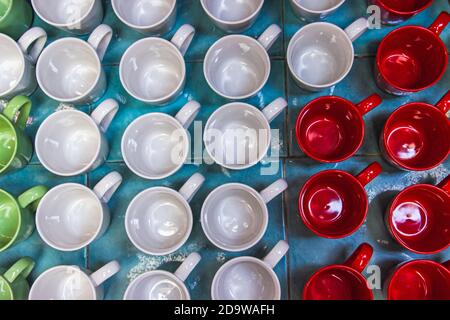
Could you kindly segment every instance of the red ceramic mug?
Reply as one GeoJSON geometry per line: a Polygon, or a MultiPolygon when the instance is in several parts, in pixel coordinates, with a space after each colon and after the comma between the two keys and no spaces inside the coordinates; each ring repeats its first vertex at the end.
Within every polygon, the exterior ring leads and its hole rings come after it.
{"type": "Polygon", "coordinates": [[[450,176],[437,186],[422,184],[412,186],[406,189],[395,198],[387,211],[386,220],[387,225],[393,237],[403,246],[409,250],[419,254],[436,254],[450,247],[450,176]]]}
{"type": "Polygon", "coordinates": [[[376,5],[380,8],[381,12],[381,19],[383,24],[393,25],[398,24],[404,21],[409,19],[420,12],[421,12],[428,8],[433,2],[433,0],[369,0],[369,5],[376,5]]]}
{"type": "Polygon", "coordinates": [[[345,99],[335,96],[329,96],[321,97],[312,101],[304,107],[299,115],[296,126],[296,134],[298,143],[301,149],[310,157],[317,161],[329,163],[341,162],[353,156],[361,146],[363,142],[365,129],[363,117],[364,115],[382,103],[382,99],[378,94],[374,94],[356,105],[345,99]]]}
{"type": "Polygon", "coordinates": [[[448,64],[448,57],[447,48],[439,36],[450,21],[450,14],[446,12],[442,12],[435,22],[427,29],[419,26],[404,26],[393,31],[386,36],[381,43],[378,49],[376,61],[376,80],[379,87],[389,93],[396,95],[405,95],[424,90],[434,85],[441,79],[444,74],[448,64]]]}
{"type": "Polygon", "coordinates": [[[362,274],[369,262],[373,254],[373,249],[368,243],[363,243],[343,265],[332,265],[321,269],[314,274],[307,283],[303,292],[303,300],[374,300],[372,291],[369,287],[367,281],[362,274]]]}
{"type": "Polygon", "coordinates": [[[381,138],[380,145],[383,153],[387,160],[396,166],[404,170],[417,171],[429,170],[436,167],[445,161],[448,157],[450,153],[450,122],[446,115],[450,108],[450,90],[436,106],[424,103],[411,103],[401,107],[391,114],[386,123],[381,138]]]}
{"type": "Polygon", "coordinates": [[[357,231],[364,222],[367,215],[369,203],[365,189],[366,185],[383,172],[381,167],[376,161],[356,176],[356,177],[346,172],[338,170],[331,170],[320,172],[309,179],[305,184],[300,192],[299,201],[299,209],[300,215],[303,221],[308,228],[319,236],[332,239],[342,238],[350,235],[357,231]]]}
{"type": "Polygon", "coordinates": [[[401,264],[391,275],[386,283],[385,294],[388,300],[450,300],[450,261],[443,264],[428,260],[415,260],[401,264]]]}

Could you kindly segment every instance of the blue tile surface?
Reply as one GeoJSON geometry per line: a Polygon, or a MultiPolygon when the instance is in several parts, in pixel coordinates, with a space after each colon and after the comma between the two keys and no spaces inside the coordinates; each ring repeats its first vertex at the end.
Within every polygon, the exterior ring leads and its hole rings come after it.
{"type": "MultiPolygon", "coordinates": [[[[255,38],[273,22],[283,27],[283,35],[270,51],[272,70],[268,83],[258,95],[245,101],[261,109],[280,96],[289,100],[289,108],[271,124],[272,128],[280,130],[279,139],[273,139],[272,156],[278,151],[281,157],[280,164],[270,157],[254,168],[240,172],[231,172],[216,165],[200,164],[200,156],[192,152],[192,159],[175,175],[162,181],[145,181],[132,174],[123,163],[120,147],[121,137],[127,126],[137,117],[150,112],[162,112],[174,115],[188,101],[194,99],[203,104],[197,123],[190,128],[191,137],[198,137],[198,131],[193,132],[196,125],[200,130],[208,118],[218,107],[228,102],[217,95],[208,86],[203,75],[203,58],[210,45],[225,34],[216,28],[203,12],[199,0],[178,0],[178,18],[175,29],[162,37],[169,39],[181,24],[190,23],[196,27],[197,33],[186,57],[188,78],[184,92],[167,106],[161,107],[147,106],[130,97],[121,86],[118,74],[118,66],[121,56],[128,46],[143,36],[123,25],[114,15],[109,0],[105,0],[105,23],[111,25],[115,35],[104,61],[109,85],[105,96],[94,105],[80,107],[84,112],[91,112],[103,99],[116,98],[121,104],[121,109],[107,133],[112,150],[106,164],[92,173],[68,179],[58,177],[46,171],[34,155],[31,165],[21,171],[0,177],[0,187],[16,196],[31,186],[44,184],[50,187],[70,181],[81,183],[91,187],[110,171],[116,170],[124,176],[124,182],[109,204],[112,215],[111,226],[104,236],[88,248],[72,253],[58,252],[46,246],[35,232],[30,239],[0,254],[0,266],[8,266],[22,256],[29,255],[37,261],[37,266],[32,275],[32,280],[45,270],[58,264],[73,264],[95,270],[112,259],[118,259],[122,268],[119,274],[106,283],[105,299],[121,299],[129,282],[141,273],[155,268],[173,271],[189,253],[196,251],[204,257],[186,283],[194,299],[209,299],[212,279],[221,264],[238,255],[222,252],[209,243],[201,229],[199,216],[203,200],[216,187],[227,182],[244,182],[260,191],[281,176],[288,180],[289,188],[283,197],[279,197],[269,204],[270,217],[269,228],[262,241],[252,249],[239,255],[251,255],[262,258],[279,240],[286,239],[292,247],[287,257],[275,269],[280,281],[284,299],[299,299],[305,283],[315,270],[329,264],[343,262],[361,242],[366,241],[374,245],[375,253],[371,263],[380,266],[383,280],[392,267],[400,262],[420,257],[403,249],[392,240],[383,222],[383,215],[391,199],[404,187],[417,183],[438,183],[450,173],[450,160],[430,172],[414,173],[399,171],[385,162],[380,155],[378,140],[384,122],[391,112],[399,106],[411,101],[437,102],[449,88],[450,69],[437,85],[423,92],[408,97],[395,97],[384,94],[377,87],[373,78],[374,58],[379,41],[395,27],[384,27],[379,30],[370,30],[355,42],[356,57],[354,68],[346,79],[336,87],[320,93],[309,93],[298,88],[290,77],[284,57],[289,40],[297,30],[305,24],[294,15],[287,0],[266,0],[262,13],[255,24],[246,34],[255,38]],[[357,233],[342,240],[330,240],[318,238],[304,226],[298,214],[297,203],[299,189],[311,175],[322,170],[336,168],[357,173],[373,161],[379,161],[385,170],[379,178],[367,187],[370,203],[367,221],[357,233]],[[124,226],[124,216],[128,205],[135,195],[149,187],[162,186],[179,189],[189,177],[197,171],[206,176],[206,183],[191,203],[194,217],[193,232],[186,245],[174,254],[164,257],[148,256],[139,252],[127,238],[124,226]],[[356,103],[375,92],[380,93],[384,99],[384,103],[365,117],[366,133],[364,144],[355,157],[338,165],[319,164],[305,157],[298,146],[295,137],[295,121],[302,107],[313,99],[323,95],[336,94],[356,103]],[[274,174],[263,175],[270,169],[274,174]]],[[[40,89],[31,96],[34,104],[27,132],[34,137],[39,126],[46,117],[63,106],[45,96],[40,89]]],[[[365,0],[348,0],[328,21],[344,28],[359,17],[366,15],[365,0]]],[[[442,10],[450,11],[450,6],[447,0],[435,0],[433,6],[405,23],[428,26],[442,10]]],[[[49,34],[50,41],[71,35],[48,26],[36,17],[33,25],[44,27],[49,34]]],[[[438,261],[450,260],[450,249],[440,254],[426,257],[438,261]]],[[[440,36],[450,49],[450,27],[440,36]]],[[[377,289],[375,297],[382,299],[381,292],[377,289]]]]}

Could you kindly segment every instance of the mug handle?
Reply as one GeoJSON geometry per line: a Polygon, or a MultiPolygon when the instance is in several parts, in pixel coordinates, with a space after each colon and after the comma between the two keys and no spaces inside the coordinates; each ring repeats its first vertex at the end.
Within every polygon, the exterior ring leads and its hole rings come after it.
{"type": "Polygon", "coordinates": [[[117,101],[113,99],[108,99],[101,103],[91,114],[91,116],[103,132],[106,132],[117,113],[119,109],[119,105],[117,101]]]}
{"type": "Polygon", "coordinates": [[[90,278],[93,283],[95,287],[98,287],[107,280],[116,274],[120,271],[120,264],[116,261],[114,260],[105,265],[90,275],[90,278]]]}
{"type": "Polygon", "coordinates": [[[105,176],[102,180],[97,183],[93,190],[99,199],[105,203],[108,203],[121,184],[122,182],[122,177],[118,172],[114,171],[105,176]]]}
{"type": "Polygon", "coordinates": [[[186,280],[201,260],[201,256],[197,253],[191,253],[184,261],[181,265],[175,272],[175,276],[181,280],[183,282],[187,281],[186,280]]]}
{"type": "Polygon", "coordinates": [[[380,95],[377,94],[373,94],[367,98],[356,105],[362,116],[368,113],[381,104],[383,101],[380,95]]]}
{"type": "Polygon", "coordinates": [[[368,185],[368,184],[381,174],[383,170],[381,166],[378,162],[374,162],[356,176],[357,180],[364,186],[368,185]]]}
{"type": "Polygon", "coordinates": [[[47,34],[43,28],[37,27],[33,27],[23,34],[19,40],[18,39],[18,44],[22,51],[31,58],[33,64],[35,64],[44,48],[47,41],[47,34]]]}
{"type": "Polygon", "coordinates": [[[440,109],[444,114],[448,114],[447,113],[450,109],[450,91],[448,91],[445,95],[436,105],[436,107],[440,109]]]}
{"type": "Polygon", "coordinates": [[[195,33],[195,28],[188,24],[186,24],[181,26],[172,38],[171,41],[179,50],[183,56],[185,55],[194,37],[195,33]]]}
{"type": "Polygon", "coordinates": [[[450,195],[450,175],[442,181],[437,187],[442,189],[450,195]]]}
{"type": "Polygon", "coordinates": [[[25,96],[17,96],[12,99],[8,103],[3,111],[3,113],[11,122],[16,124],[18,128],[24,130],[26,127],[29,115],[31,110],[32,104],[31,100],[25,96]],[[19,113],[17,117],[15,116],[19,113]]]}
{"type": "Polygon", "coordinates": [[[441,13],[429,28],[429,30],[430,30],[438,36],[439,36],[450,22],[450,15],[449,13],[444,11],[444,12],[441,13]]]}
{"type": "Polygon", "coordinates": [[[197,116],[201,108],[201,106],[197,101],[191,100],[193,101],[190,101],[184,106],[182,108],[177,114],[175,117],[178,121],[183,127],[183,128],[188,129],[194,120],[197,116]]]}
{"type": "Polygon", "coordinates": [[[199,190],[205,181],[205,180],[204,176],[198,173],[196,173],[187,181],[179,191],[179,192],[184,199],[189,203],[199,190]]]}
{"type": "Polygon", "coordinates": [[[288,251],[289,250],[289,246],[287,242],[283,240],[279,242],[263,260],[264,263],[268,265],[271,269],[274,269],[277,264],[281,261],[288,251]]]}
{"type": "Polygon", "coordinates": [[[372,246],[366,243],[362,243],[356,250],[347,260],[344,264],[345,265],[351,268],[356,270],[360,273],[362,273],[367,266],[370,261],[373,254],[373,250],[372,246]]]}
{"type": "Polygon", "coordinates": [[[29,257],[24,257],[19,260],[4,273],[4,278],[10,283],[12,283],[20,276],[24,277],[22,278],[27,278],[32,271],[35,265],[35,262],[29,257]]]}
{"type": "Polygon", "coordinates": [[[87,41],[96,51],[99,57],[100,61],[102,61],[106,52],[107,49],[111,41],[113,33],[113,31],[110,26],[109,26],[105,24],[101,24],[92,32],[87,41]]]}
{"type": "Polygon", "coordinates": [[[270,26],[261,34],[262,35],[258,38],[258,42],[267,50],[265,51],[269,51],[277,39],[278,39],[282,32],[282,30],[278,25],[274,24],[270,26]]]}
{"type": "Polygon", "coordinates": [[[270,104],[264,108],[262,112],[270,124],[270,122],[271,122],[277,117],[281,114],[288,105],[287,101],[283,98],[279,98],[275,100],[270,104]]]}
{"type": "Polygon", "coordinates": [[[442,264],[444,267],[450,271],[450,260],[447,261],[442,264]]]}
{"type": "Polygon", "coordinates": [[[344,30],[352,42],[356,41],[361,35],[367,31],[369,27],[369,23],[367,19],[362,17],[357,20],[350,25],[344,30]]]}
{"type": "Polygon", "coordinates": [[[32,205],[32,209],[34,213],[36,211],[38,207],[40,202],[45,195],[48,191],[48,187],[40,185],[32,188],[26,191],[18,197],[18,202],[21,208],[26,208],[31,205],[32,205]]]}
{"type": "Polygon", "coordinates": [[[276,197],[285,191],[288,187],[287,181],[283,179],[279,179],[268,187],[260,192],[260,194],[266,204],[273,200],[276,197]]]}

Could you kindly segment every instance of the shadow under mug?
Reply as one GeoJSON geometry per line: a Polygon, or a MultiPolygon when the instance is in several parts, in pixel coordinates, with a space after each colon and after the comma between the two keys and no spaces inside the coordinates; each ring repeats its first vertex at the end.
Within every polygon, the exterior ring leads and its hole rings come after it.
{"type": "Polygon", "coordinates": [[[381,12],[381,23],[388,25],[395,25],[403,22],[411,18],[415,15],[423,11],[433,4],[433,0],[370,0],[368,2],[369,5],[375,5],[379,7],[381,12]]]}
{"type": "Polygon", "coordinates": [[[35,265],[34,261],[28,257],[24,257],[19,260],[6,271],[0,268],[0,301],[11,300],[26,300],[28,297],[29,285],[26,279],[32,271],[35,265]]]}
{"type": "Polygon", "coordinates": [[[303,295],[303,300],[374,300],[373,291],[370,289],[366,280],[362,273],[368,264],[373,254],[373,249],[368,243],[362,243],[344,264],[340,265],[333,265],[325,267],[316,272],[309,280],[304,288],[303,295]]]}
{"type": "Polygon", "coordinates": [[[32,24],[33,16],[33,12],[31,7],[27,0],[2,0],[0,3],[0,33],[6,34],[16,40],[25,32],[29,29],[32,24]]]}

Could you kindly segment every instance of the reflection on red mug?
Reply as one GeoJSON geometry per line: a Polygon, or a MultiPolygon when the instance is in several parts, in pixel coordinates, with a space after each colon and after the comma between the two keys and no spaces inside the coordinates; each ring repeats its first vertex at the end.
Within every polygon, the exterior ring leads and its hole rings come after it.
{"type": "Polygon", "coordinates": [[[361,146],[364,138],[365,129],[363,115],[364,115],[382,103],[382,99],[378,94],[374,94],[356,105],[345,99],[335,96],[331,96],[321,97],[312,101],[304,107],[299,115],[296,126],[296,134],[299,145],[304,152],[310,157],[317,161],[330,163],[343,161],[353,156],[361,146]]]}
{"type": "Polygon", "coordinates": [[[343,265],[332,265],[321,269],[314,274],[307,283],[303,292],[303,300],[373,300],[373,293],[362,273],[368,264],[373,254],[373,249],[368,243],[363,243],[343,265]]]}
{"type": "Polygon", "coordinates": [[[433,2],[433,0],[369,0],[369,5],[376,5],[380,7],[381,13],[381,19],[383,24],[393,25],[398,24],[404,21],[409,19],[415,15],[423,11],[429,7],[433,2]]]}
{"type": "Polygon", "coordinates": [[[387,281],[386,290],[386,295],[388,300],[450,300],[450,261],[443,264],[428,260],[416,260],[401,264],[391,275],[387,281]]]}
{"type": "Polygon", "coordinates": [[[436,187],[431,185],[422,184],[409,187],[399,194],[393,201],[386,215],[386,223],[393,237],[403,246],[409,250],[421,254],[436,254],[450,247],[450,176],[436,187]]]}
{"type": "Polygon", "coordinates": [[[356,177],[346,172],[338,170],[331,170],[320,172],[309,179],[305,184],[300,192],[299,201],[299,212],[302,219],[307,227],[319,236],[332,239],[342,238],[350,235],[357,231],[364,222],[367,215],[369,203],[365,189],[366,185],[382,173],[382,168],[376,161],[356,176],[356,177]]]}
{"type": "Polygon", "coordinates": [[[401,27],[393,31],[386,36],[381,43],[378,49],[376,61],[376,80],[380,88],[389,93],[396,95],[405,95],[424,90],[434,85],[441,79],[444,74],[448,64],[448,57],[447,48],[439,36],[450,21],[450,14],[446,12],[442,12],[435,22],[427,29],[419,26],[407,26],[401,27]]]}
{"type": "Polygon", "coordinates": [[[450,90],[436,106],[424,103],[411,103],[403,106],[396,110],[388,119],[385,125],[380,144],[383,154],[391,163],[404,170],[417,171],[429,170],[436,167],[445,161],[450,153],[450,123],[446,115],[450,108],[450,90]]]}

